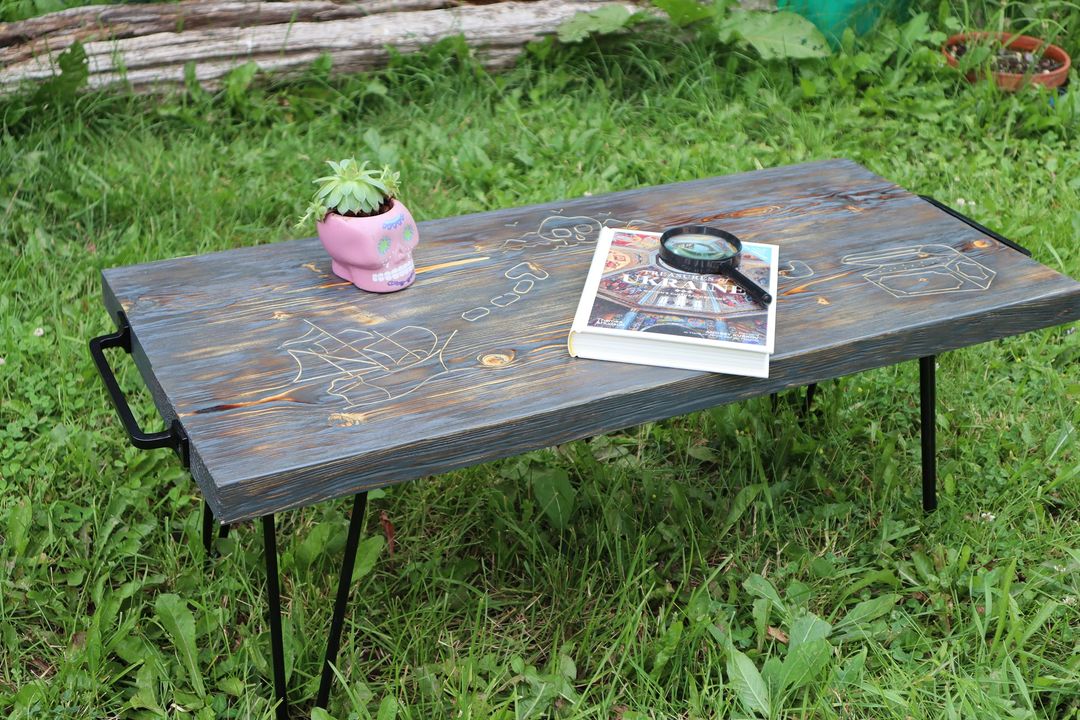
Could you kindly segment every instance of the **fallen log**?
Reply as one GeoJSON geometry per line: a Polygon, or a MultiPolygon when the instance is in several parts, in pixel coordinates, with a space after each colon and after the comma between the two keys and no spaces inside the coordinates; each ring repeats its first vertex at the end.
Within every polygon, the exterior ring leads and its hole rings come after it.
{"type": "Polygon", "coordinates": [[[42,54],[66,49],[75,41],[113,40],[165,32],[177,32],[213,27],[245,27],[295,22],[316,22],[363,17],[388,12],[403,12],[445,8],[460,4],[454,0],[362,0],[345,4],[326,0],[303,0],[287,2],[254,2],[238,0],[186,0],[176,3],[98,5],[77,7],[14,23],[0,23],[0,67],[42,54]]]}
{"type": "Polygon", "coordinates": [[[511,63],[526,44],[550,34],[574,15],[610,4],[599,0],[543,0],[446,7],[453,3],[431,0],[372,0],[348,6],[324,2],[194,2],[158,5],[171,11],[172,22],[183,20],[182,27],[160,30],[163,24],[137,12],[149,5],[99,6],[82,14],[64,10],[64,21],[46,15],[33,29],[0,26],[0,43],[36,33],[30,40],[1,48],[18,59],[0,65],[0,92],[9,92],[23,83],[48,79],[56,73],[58,55],[76,39],[92,38],[83,22],[89,17],[103,23],[96,31],[108,39],[85,40],[91,88],[125,83],[136,91],[153,91],[183,84],[186,64],[193,63],[196,79],[205,87],[214,89],[232,68],[253,61],[263,70],[281,74],[301,72],[324,53],[332,57],[334,72],[367,71],[387,64],[391,50],[406,54],[459,34],[487,67],[498,67],[511,63]],[[221,26],[211,11],[193,13],[195,5],[231,8],[233,23],[252,23],[248,26],[221,26]],[[16,48],[35,43],[36,50],[26,55],[16,48]],[[305,20],[296,20],[302,10],[305,20]]]}

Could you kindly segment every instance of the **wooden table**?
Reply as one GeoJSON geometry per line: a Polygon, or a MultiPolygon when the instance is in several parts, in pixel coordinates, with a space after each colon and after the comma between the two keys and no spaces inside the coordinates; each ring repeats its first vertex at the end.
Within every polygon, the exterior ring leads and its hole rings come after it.
{"type": "Polygon", "coordinates": [[[104,302],[121,330],[92,342],[92,350],[127,429],[138,447],[174,447],[204,494],[207,548],[213,523],[262,518],[266,547],[278,717],[287,717],[273,514],[335,497],[356,496],[318,702],[327,700],[367,490],[642,423],[908,360],[921,360],[924,506],[934,508],[934,359],[939,352],[1080,319],[1080,284],[1030,259],[1023,249],[947,208],[907,191],[847,160],[813,163],[420,223],[416,284],[401,293],[367,294],[331,274],[329,259],[315,239],[284,242],[108,270],[103,273],[104,302]],[[775,348],[769,379],[762,380],[570,358],[565,341],[599,230],[603,225],[657,230],[687,222],[719,225],[745,239],[779,244],[781,261],[775,348]],[[101,351],[114,345],[130,351],[169,429],[153,435],[139,432],[101,351]]]}

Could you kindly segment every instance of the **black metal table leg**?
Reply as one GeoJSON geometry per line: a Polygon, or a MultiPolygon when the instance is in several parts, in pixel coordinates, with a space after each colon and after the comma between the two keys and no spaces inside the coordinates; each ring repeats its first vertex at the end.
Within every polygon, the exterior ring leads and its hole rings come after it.
{"type": "Polygon", "coordinates": [[[803,410],[804,415],[808,415],[811,409],[812,404],[817,388],[817,383],[811,383],[807,386],[803,410]]]}
{"type": "Polygon", "coordinates": [[[332,665],[336,660],[339,649],[345,613],[348,603],[355,560],[367,502],[367,493],[363,492],[355,496],[336,598],[320,683],[315,706],[325,708],[328,701],[333,679],[332,665]]]}
{"type": "MultiPolygon", "coordinates": [[[[203,514],[202,541],[207,557],[211,554],[213,539],[213,533],[214,515],[208,503],[204,499],[203,504],[203,514]]],[[[218,535],[221,540],[227,537],[229,530],[229,524],[221,524],[218,535]]]]}
{"type": "MultiPolygon", "coordinates": [[[[805,416],[809,414],[817,388],[817,383],[811,383],[806,386],[806,394],[800,415],[805,416]]],[[[774,412],[777,410],[779,402],[779,393],[770,393],[771,408],[774,412]]]]}
{"type": "Polygon", "coordinates": [[[206,555],[209,556],[211,551],[214,516],[209,504],[204,499],[203,504],[202,533],[202,541],[206,555]]]}
{"type": "Polygon", "coordinates": [[[275,696],[278,701],[276,712],[276,720],[285,720],[289,719],[282,630],[280,594],[274,514],[263,516],[264,544],[267,578],[267,590],[269,602],[269,616],[275,696]]]}
{"type": "Polygon", "coordinates": [[[922,491],[924,511],[929,512],[935,510],[937,505],[936,488],[936,381],[935,372],[936,356],[928,356],[919,359],[920,375],[920,391],[922,467],[922,491]]]}
{"type": "MultiPolygon", "coordinates": [[[[333,679],[332,665],[337,658],[350,591],[354,566],[367,503],[367,492],[355,495],[330,631],[316,703],[316,707],[326,707],[333,679]]],[[[276,713],[277,720],[285,720],[289,718],[281,616],[281,608],[274,515],[263,516],[264,545],[267,579],[267,591],[269,603],[269,618],[275,697],[278,702],[276,713]]],[[[227,532],[228,526],[222,526],[223,533],[227,532]]],[[[207,530],[204,539],[210,536],[207,530]]]]}

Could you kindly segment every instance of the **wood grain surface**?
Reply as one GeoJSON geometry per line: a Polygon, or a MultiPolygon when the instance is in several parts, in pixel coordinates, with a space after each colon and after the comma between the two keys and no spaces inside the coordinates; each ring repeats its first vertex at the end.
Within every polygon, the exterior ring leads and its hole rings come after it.
{"type": "Polygon", "coordinates": [[[110,312],[125,311],[134,331],[134,357],[164,417],[179,417],[191,441],[191,471],[220,522],[242,520],[645,422],[1079,319],[1080,284],[1045,267],[852,162],[835,160],[420,223],[416,284],[389,296],[365,293],[331,275],[329,260],[316,239],[277,243],[104,271],[104,298],[110,312]],[[565,340],[601,224],[657,230],[683,223],[711,223],[749,240],[779,244],[782,274],[778,294],[776,346],[769,380],[761,380],[570,358],[565,340]]]}

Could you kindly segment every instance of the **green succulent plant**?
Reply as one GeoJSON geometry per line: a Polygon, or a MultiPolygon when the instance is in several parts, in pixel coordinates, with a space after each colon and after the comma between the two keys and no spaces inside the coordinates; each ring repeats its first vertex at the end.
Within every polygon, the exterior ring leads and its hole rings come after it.
{"type": "Polygon", "coordinates": [[[353,157],[336,162],[327,161],[334,173],[312,181],[318,186],[305,213],[298,222],[299,227],[313,218],[321,222],[329,212],[344,214],[374,214],[385,201],[397,195],[399,188],[399,173],[393,172],[387,164],[382,169],[370,168],[367,161],[358,163],[353,157]]]}

